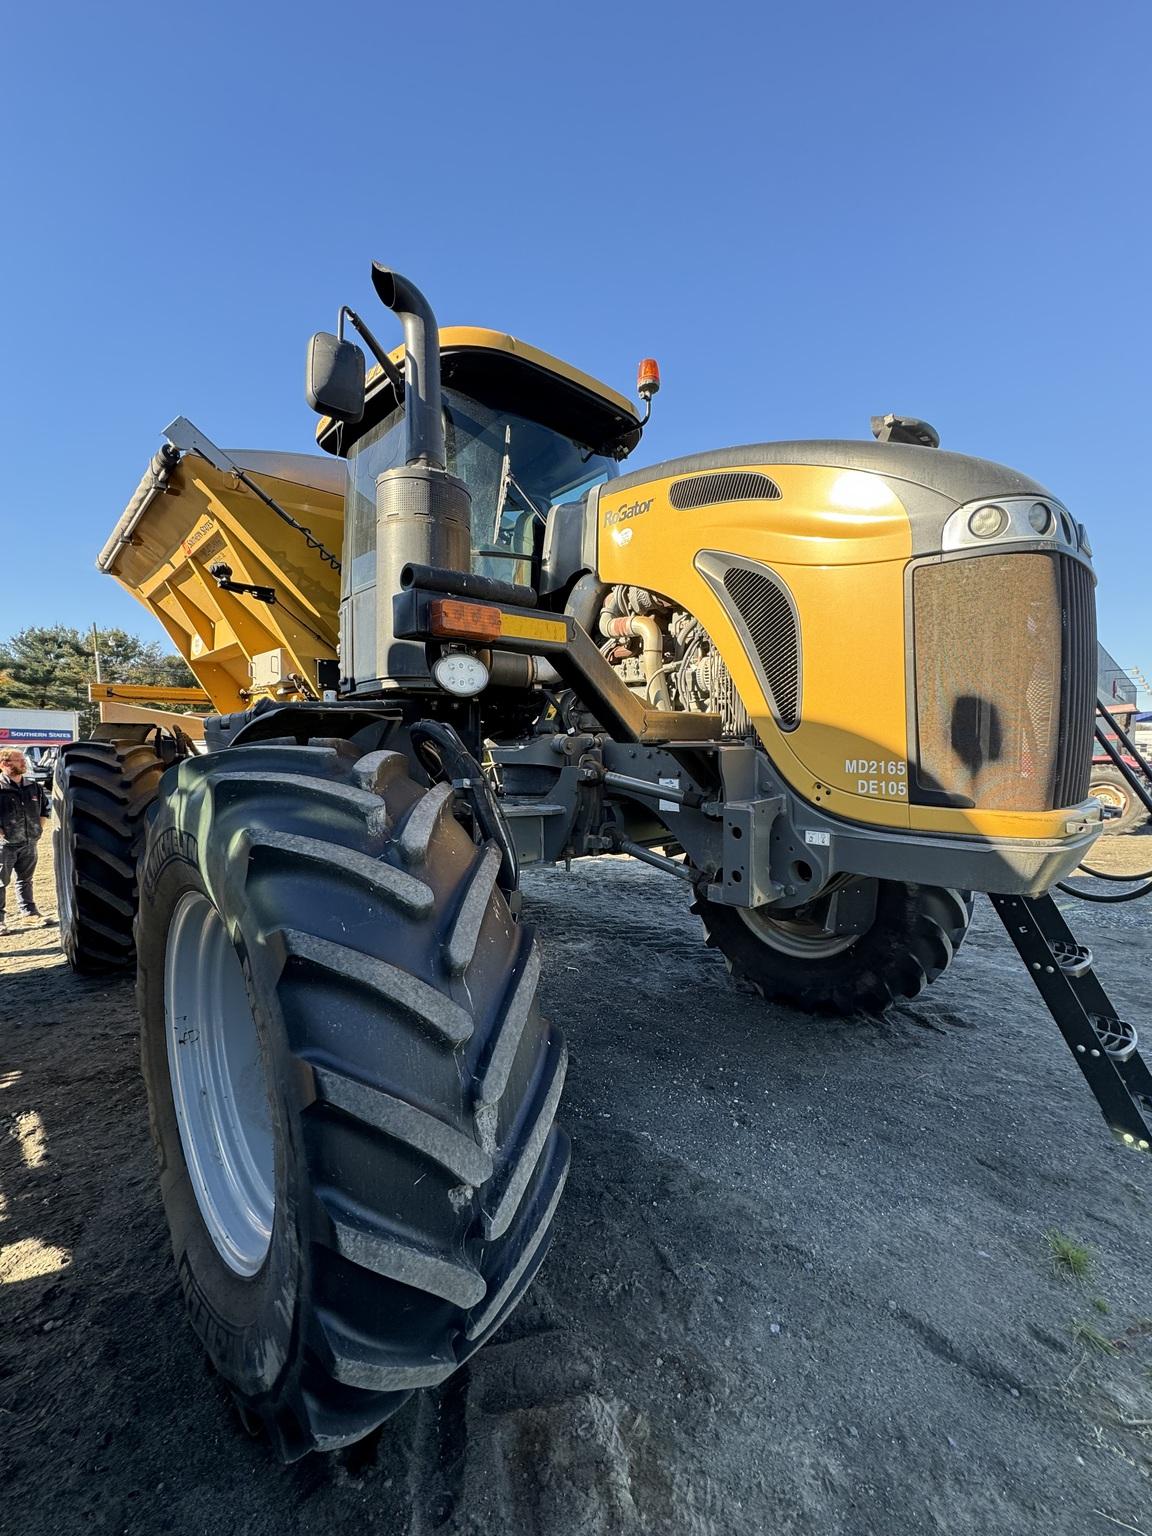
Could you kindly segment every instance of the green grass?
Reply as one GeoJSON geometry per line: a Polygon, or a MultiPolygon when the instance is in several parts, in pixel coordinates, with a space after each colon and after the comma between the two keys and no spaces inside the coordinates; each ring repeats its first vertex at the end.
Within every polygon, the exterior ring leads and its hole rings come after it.
{"type": "Polygon", "coordinates": [[[1105,1298],[1099,1296],[1092,1298],[1092,1304],[1096,1311],[1105,1315],[1109,1314],[1111,1310],[1110,1305],[1105,1298]]]}
{"type": "Polygon", "coordinates": [[[1057,1272],[1067,1277],[1083,1280],[1087,1277],[1094,1261],[1094,1250],[1088,1245],[1067,1236],[1056,1229],[1051,1229],[1045,1234],[1051,1260],[1057,1272]]]}
{"type": "Polygon", "coordinates": [[[1074,1339],[1086,1348],[1112,1357],[1118,1353],[1117,1345],[1090,1322],[1078,1319],[1070,1325],[1070,1331],[1074,1339]]]}

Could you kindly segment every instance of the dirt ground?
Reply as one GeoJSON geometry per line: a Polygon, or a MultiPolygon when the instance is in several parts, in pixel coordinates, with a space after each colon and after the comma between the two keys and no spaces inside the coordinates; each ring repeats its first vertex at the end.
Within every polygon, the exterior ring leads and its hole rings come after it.
{"type": "MultiPolygon", "coordinates": [[[[625,860],[527,875],[527,901],[546,948],[545,1004],[567,1027],[573,1057],[565,1116],[576,1154],[552,1254],[527,1300],[489,1347],[440,1392],[422,1394],[369,1443],[284,1469],[243,1432],[185,1325],[169,1260],[146,1131],[130,982],[82,981],[68,972],[49,929],[25,929],[0,940],[0,1529],[35,1536],[85,1532],[443,1536],[738,1536],[759,1532],[883,1536],[1152,1532],[1152,1161],[1116,1146],[986,901],[954,970],[921,1000],[880,1022],[816,1022],[738,991],[700,936],[677,883],[625,860]],[[1053,1229],[1091,1246],[1087,1274],[1077,1279],[1054,1268],[1046,1236],[1053,1229]]],[[[1096,909],[1063,899],[1123,1012],[1138,1022],[1147,1009],[1152,903],[1096,909]]],[[[1152,837],[1114,839],[1109,859],[1152,865],[1152,837]]]]}

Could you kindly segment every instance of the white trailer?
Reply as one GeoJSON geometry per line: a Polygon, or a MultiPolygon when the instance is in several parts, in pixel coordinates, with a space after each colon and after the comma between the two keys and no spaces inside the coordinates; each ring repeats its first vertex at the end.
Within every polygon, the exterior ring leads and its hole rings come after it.
{"type": "Polygon", "coordinates": [[[0,749],[13,746],[25,751],[57,747],[79,737],[79,712],[70,711],[0,708],[0,749]]]}

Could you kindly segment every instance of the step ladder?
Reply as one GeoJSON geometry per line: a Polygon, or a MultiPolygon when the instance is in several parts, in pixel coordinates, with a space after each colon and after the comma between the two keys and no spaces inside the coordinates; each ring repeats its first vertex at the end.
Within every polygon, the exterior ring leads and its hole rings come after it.
{"type": "Polygon", "coordinates": [[[1152,1074],[1139,1053],[1137,1032],[1132,1025],[1120,1019],[1094,971],[1091,949],[1077,942],[1051,895],[1028,897],[991,894],[990,899],[1092,1091],[1113,1134],[1128,1147],[1147,1152],[1152,1150],[1152,1074]]]}

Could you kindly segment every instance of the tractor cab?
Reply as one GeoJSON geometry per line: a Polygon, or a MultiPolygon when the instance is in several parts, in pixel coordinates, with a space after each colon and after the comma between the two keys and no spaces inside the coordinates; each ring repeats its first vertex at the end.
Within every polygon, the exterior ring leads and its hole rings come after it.
{"type": "MultiPolygon", "coordinates": [[[[508,582],[531,585],[549,511],[582,496],[617,473],[617,463],[635,448],[642,434],[637,411],[627,399],[569,365],[502,332],[456,326],[439,331],[446,470],[466,483],[471,494],[472,571],[508,582]]],[[[376,482],[381,474],[405,464],[404,405],[393,379],[379,365],[368,374],[363,417],[355,423],[322,420],[317,435],[321,447],[348,460],[345,561],[351,590],[374,581],[377,537],[376,482]]],[[[397,366],[403,367],[404,348],[391,354],[397,366]]]]}

